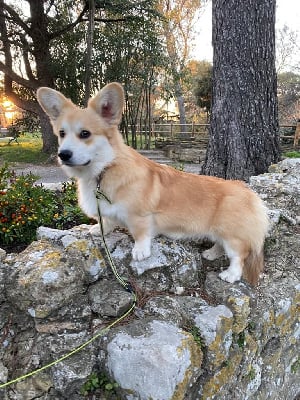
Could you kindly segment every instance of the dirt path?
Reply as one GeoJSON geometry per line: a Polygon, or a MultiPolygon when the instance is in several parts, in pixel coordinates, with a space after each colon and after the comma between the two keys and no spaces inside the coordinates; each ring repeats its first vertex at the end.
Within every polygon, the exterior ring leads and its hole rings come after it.
{"type": "MultiPolygon", "coordinates": [[[[15,163],[13,167],[17,174],[27,174],[31,173],[40,177],[37,181],[37,183],[57,183],[64,182],[68,180],[68,178],[61,168],[56,164],[49,164],[39,165],[23,163],[15,163]]],[[[142,154],[146,157],[153,160],[159,163],[172,164],[172,163],[176,165],[176,163],[164,156],[161,155],[164,154],[160,151],[143,151],[142,154]]],[[[201,165],[199,164],[190,164],[186,163],[183,167],[184,167],[184,171],[198,174],[200,173],[201,165]]]]}
{"type": "Polygon", "coordinates": [[[55,164],[51,165],[52,164],[46,165],[39,165],[23,163],[16,163],[13,167],[17,174],[21,175],[22,174],[27,174],[31,173],[35,175],[41,177],[37,181],[37,183],[56,183],[63,182],[68,180],[68,178],[61,168],[55,164]]]}

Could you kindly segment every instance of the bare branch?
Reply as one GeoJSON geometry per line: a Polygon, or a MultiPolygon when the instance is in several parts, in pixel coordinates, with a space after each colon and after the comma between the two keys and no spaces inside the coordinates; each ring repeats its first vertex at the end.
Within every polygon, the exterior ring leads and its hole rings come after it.
{"type": "Polygon", "coordinates": [[[0,62],[0,71],[9,76],[10,78],[11,79],[18,84],[27,88],[35,90],[40,86],[39,82],[36,79],[32,80],[28,80],[21,77],[17,74],[10,68],[1,61],[0,62]]]}

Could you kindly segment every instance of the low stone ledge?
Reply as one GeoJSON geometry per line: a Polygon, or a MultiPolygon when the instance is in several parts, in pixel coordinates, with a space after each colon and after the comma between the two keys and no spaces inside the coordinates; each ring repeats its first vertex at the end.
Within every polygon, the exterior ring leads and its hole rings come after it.
{"type": "MultiPolygon", "coordinates": [[[[276,216],[265,247],[266,267],[257,288],[252,288],[244,282],[229,284],[218,279],[218,270],[227,264],[224,258],[214,262],[202,261],[200,253],[205,244],[175,241],[160,237],[153,241],[154,257],[137,265],[131,261],[132,239],[123,231],[115,231],[106,238],[120,275],[128,279],[137,290],[138,303],[134,313],[126,323],[115,327],[80,352],[35,376],[0,391],[0,400],[32,399],[83,400],[80,389],[92,372],[104,372],[120,386],[110,399],[147,400],[222,400],[226,399],[253,400],[295,399],[300,392],[300,291],[299,226],[297,222],[300,180],[297,162],[289,163],[285,161],[275,172],[252,179],[252,186],[264,196],[268,206],[276,216]]],[[[0,380],[4,382],[42,366],[63,355],[88,340],[92,335],[131,306],[132,300],[130,294],[117,285],[106,263],[100,238],[89,236],[89,227],[84,225],[65,231],[50,230],[42,227],[38,229],[38,239],[20,254],[0,254],[0,380]]],[[[109,399],[102,387],[95,392],[96,397],[109,399]]]]}

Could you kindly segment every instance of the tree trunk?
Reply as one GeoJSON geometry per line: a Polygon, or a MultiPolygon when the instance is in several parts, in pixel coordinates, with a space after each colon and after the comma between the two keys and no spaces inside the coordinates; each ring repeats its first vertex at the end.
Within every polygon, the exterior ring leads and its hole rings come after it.
{"type": "Polygon", "coordinates": [[[212,103],[210,135],[206,158],[202,171],[204,174],[218,176],[229,179],[238,179],[247,180],[251,176],[266,172],[270,164],[278,162],[280,158],[278,117],[277,108],[277,85],[275,67],[275,0],[213,0],[213,43],[214,49],[212,103]]]}
{"type": "Polygon", "coordinates": [[[42,151],[46,153],[47,154],[52,155],[56,154],[58,145],[57,138],[53,133],[52,126],[48,117],[44,112],[42,109],[39,113],[42,134],[43,144],[42,151]]]}
{"type": "Polygon", "coordinates": [[[89,9],[88,24],[86,44],[87,44],[86,49],[85,72],[85,99],[84,103],[86,107],[91,96],[91,85],[92,63],[92,56],[93,44],[93,40],[95,25],[95,0],[88,0],[89,9]]]}
{"type": "Polygon", "coordinates": [[[185,109],[184,98],[182,93],[182,89],[180,83],[181,82],[177,82],[175,87],[175,91],[178,108],[179,113],[180,125],[180,136],[181,138],[185,138],[189,135],[187,135],[186,122],[186,114],[185,109]]]}

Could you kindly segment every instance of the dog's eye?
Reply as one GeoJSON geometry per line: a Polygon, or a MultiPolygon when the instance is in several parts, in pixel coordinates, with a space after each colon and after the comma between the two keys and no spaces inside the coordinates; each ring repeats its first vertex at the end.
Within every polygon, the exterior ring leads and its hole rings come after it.
{"type": "Polygon", "coordinates": [[[64,130],[60,130],[59,133],[60,138],[64,138],[65,135],[65,131],[64,130]]]}
{"type": "Polygon", "coordinates": [[[82,130],[79,135],[80,138],[82,139],[86,139],[90,137],[91,135],[91,133],[90,132],[86,130],[82,130]]]}

